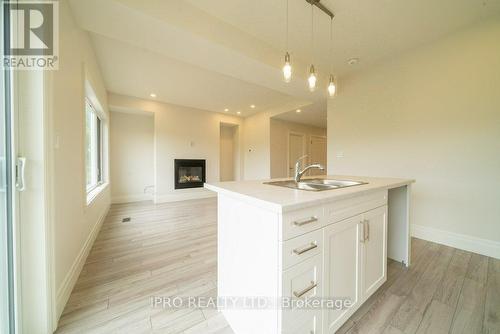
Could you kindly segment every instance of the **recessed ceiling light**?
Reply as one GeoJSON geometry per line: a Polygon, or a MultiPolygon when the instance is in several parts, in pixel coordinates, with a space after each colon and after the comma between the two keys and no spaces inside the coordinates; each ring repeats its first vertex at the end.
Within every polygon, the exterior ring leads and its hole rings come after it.
{"type": "Polygon", "coordinates": [[[301,112],[301,109],[297,109],[296,112],[299,113],[301,112]]]}
{"type": "Polygon", "coordinates": [[[251,106],[250,104],[250,108],[254,109],[256,106],[252,104],[251,106]]]}
{"type": "Polygon", "coordinates": [[[225,108],[224,111],[227,112],[230,110],[227,108],[225,108]]]}
{"type": "Polygon", "coordinates": [[[151,92],[150,97],[155,98],[158,96],[154,93],[152,93],[151,92]]]}
{"type": "Polygon", "coordinates": [[[237,111],[237,114],[240,115],[242,113],[239,111],[237,111]]]}
{"type": "Polygon", "coordinates": [[[353,58],[349,59],[347,63],[350,65],[354,65],[358,63],[359,62],[359,58],[353,58]]]}

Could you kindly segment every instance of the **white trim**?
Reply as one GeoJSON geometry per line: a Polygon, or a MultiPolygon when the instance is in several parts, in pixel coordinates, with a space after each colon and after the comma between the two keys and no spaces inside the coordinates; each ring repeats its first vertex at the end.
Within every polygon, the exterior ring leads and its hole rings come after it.
{"type": "Polygon", "coordinates": [[[55,230],[54,226],[55,216],[55,201],[54,197],[55,193],[54,179],[55,175],[55,154],[54,150],[56,134],[54,133],[55,129],[54,122],[54,112],[53,107],[54,103],[53,73],[47,70],[44,76],[44,149],[45,153],[44,157],[45,183],[45,208],[46,230],[46,237],[47,243],[46,247],[47,261],[47,271],[49,295],[48,306],[48,323],[54,333],[57,327],[57,315],[56,304],[57,306],[55,279],[55,230]]]}
{"type": "Polygon", "coordinates": [[[129,195],[111,197],[113,198],[111,200],[112,204],[128,203],[146,201],[151,201],[154,199],[152,194],[135,194],[133,195],[129,195]]]}
{"type": "Polygon", "coordinates": [[[464,250],[495,258],[500,260],[500,242],[492,240],[484,239],[437,229],[425,226],[412,224],[411,227],[411,235],[414,237],[464,250]]]}
{"type": "Polygon", "coordinates": [[[57,292],[56,303],[56,309],[57,319],[59,319],[69,298],[79,276],[84,264],[96,238],[107,215],[110,207],[108,206],[98,220],[94,225],[88,237],[66,276],[57,292]]]}
{"type": "Polygon", "coordinates": [[[197,188],[196,190],[184,191],[175,191],[171,193],[160,195],[155,196],[154,202],[159,203],[174,202],[187,200],[207,198],[216,197],[217,193],[204,188],[197,188]]]}
{"type": "Polygon", "coordinates": [[[101,183],[88,192],[87,193],[87,198],[86,205],[89,206],[90,206],[97,197],[108,187],[109,183],[101,183]]]}

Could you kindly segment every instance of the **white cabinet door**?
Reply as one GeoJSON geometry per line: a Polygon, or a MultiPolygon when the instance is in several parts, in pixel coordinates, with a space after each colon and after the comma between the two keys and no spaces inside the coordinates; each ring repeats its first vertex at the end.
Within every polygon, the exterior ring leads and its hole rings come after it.
{"type": "Polygon", "coordinates": [[[362,268],[363,286],[363,300],[369,297],[387,280],[387,206],[385,206],[366,212],[363,216],[363,234],[362,239],[364,239],[363,244],[363,264],[362,268]]]}
{"type": "Polygon", "coordinates": [[[337,299],[346,298],[350,300],[351,307],[344,309],[326,309],[324,315],[324,333],[334,333],[356,309],[362,301],[361,286],[361,226],[362,216],[359,215],[328,226],[324,230],[324,293],[327,298],[332,298],[337,299]]]}

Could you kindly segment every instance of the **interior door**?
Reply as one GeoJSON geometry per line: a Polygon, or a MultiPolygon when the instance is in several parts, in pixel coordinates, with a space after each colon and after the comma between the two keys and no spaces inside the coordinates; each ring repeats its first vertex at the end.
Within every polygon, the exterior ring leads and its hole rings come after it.
{"type": "Polygon", "coordinates": [[[365,239],[363,243],[363,296],[365,299],[372,295],[387,279],[387,229],[387,205],[379,208],[366,212],[363,217],[365,232],[365,239]]]}
{"type": "Polygon", "coordinates": [[[310,150],[309,148],[310,156],[310,163],[318,163],[322,164],[325,168],[325,170],[314,169],[310,170],[310,175],[325,175],[327,170],[327,142],[326,137],[322,136],[311,136],[310,143],[310,150]]]}
{"type": "Polygon", "coordinates": [[[361,223],[362,217],[359,215],[331,225],[325,228],[324,235],[324,287],[325,295],[329,298],[347,298],[350,303],[350,307],[342,309],[328,309],[324,318],[324,329],[326,333],[334,333],[355,310],[361,301],[361,244],[360,240],[361,234],[361,223]]]}
{"type": "Polygon", "coordinates": [[[293,178],[295,170],[295,164],[297,160],[305,154],[304,145],[304,135],[296,133],[289,133],[289,152],[288,159],[289,169],[288,176],[293,178]]]}

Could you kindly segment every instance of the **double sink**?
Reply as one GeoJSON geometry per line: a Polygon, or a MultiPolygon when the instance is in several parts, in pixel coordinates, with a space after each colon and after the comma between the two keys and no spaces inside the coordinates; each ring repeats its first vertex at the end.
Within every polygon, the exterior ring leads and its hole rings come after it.
{"type": "Polygon", "coordinates": [[[315,178],[313,179],[306,179],[302,181],[296,182],[293,180],[285,180],[281,181],[265,182],[266,184],[296,189],[310,191],[320,191],[336,189],[355,186],[359,185],[368,184],[365,182],[354,181],[348,180],[343,180],[327,179],[315,178]]]}

